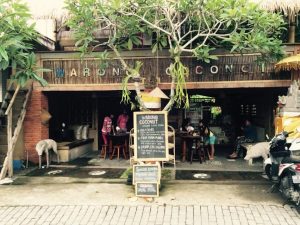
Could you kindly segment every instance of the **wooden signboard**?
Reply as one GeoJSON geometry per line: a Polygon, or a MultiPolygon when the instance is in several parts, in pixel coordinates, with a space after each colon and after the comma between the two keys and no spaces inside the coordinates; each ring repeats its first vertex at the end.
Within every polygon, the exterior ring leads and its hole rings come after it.
{"type": "Polygon", "coordinates": [[[151,182],[160,183],[161,170],[160,165],[161,164],[145,164],[143,165],[133,165],[133,184],[145,182],[151,182]]]}
{"type": "Polygon", "coordinates": [[[158,197],[159,195],[159,184],[157,183],[152,183],[148,182],[150,183],[136,183],[135,186],[136,196],[141,197],[158,197]]]}
{"type": "Polygon", "coordinates": [[[134,133],[135,137],[134,150],[134,159],[141,161],[166,161],[168,158],[168,137],[167,116],[167,112],[159,111],[154,112],[134,112],[134,133]]]}

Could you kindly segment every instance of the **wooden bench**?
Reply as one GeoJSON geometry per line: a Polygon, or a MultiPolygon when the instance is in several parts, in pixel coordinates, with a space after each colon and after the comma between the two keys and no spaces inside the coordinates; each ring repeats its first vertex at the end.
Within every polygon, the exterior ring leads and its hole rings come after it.
{"type": "Polygon", "coordinates": [[[92,152],[94,139],[93,139],[89,138],[91,139],[77,140],[70,142],[59,142],[58,145],[58,153],[60,158],[60,162],[68,162],[73,160],[81,156],[82,156],[90,151],[92,152]]]}

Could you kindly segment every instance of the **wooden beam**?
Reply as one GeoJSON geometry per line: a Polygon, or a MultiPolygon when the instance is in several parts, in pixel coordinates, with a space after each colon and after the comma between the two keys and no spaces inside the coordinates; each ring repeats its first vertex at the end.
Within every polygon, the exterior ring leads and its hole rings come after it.
{"type": "Polygon", "coordinates": [[[13,157],[12,140],[12,128],[13,130],[12,121],[12,116],[13,116],[12,112],[12,108],[11,107],[7,114],[6,112],[7,118],[7,135],[8,151],[7,155],[8,161],[8,176],[11,177],[12,177],[13,173],[13,157]]]}
{"type": "MultiPolygon", "coordinates": [[[[118,83],[119,84],[50,84],[45,87],[42,87],[38,85],[34,87],[35,90],[46,91],[121,91],[122,89],[122,84],[118,83]]],[[[134,84],[129,84],[128,87],[129,90],[135,90],[134,84]]],[[[144,89],[144,85],[142,83],[141,85],[141,89],[144,89]]]]}
{"type": "MultiPolygon", "coordinates": [[[[291,80],[257,80],[255,81],[226,81],[206,82],[187,82],[186,85],[187,89],[220,89],[239,88],[266,88],[285,87],[289,87],[292,82],[291,80]]],[[[170,89],[170,83],[159,83],[158,85],[161,89],[165,89],[166,90],[170,89]]]]}
{"type": "Polygon", "coordinates": [[[1,170],[0,179],[1,180],[5,178],[8,170],[8,157],[6,156],[4,161],[3,166],[1,170]]]}
{"type": "Polygon", "coordinates": [[[9,105],[6,110],[5,115],[9,115],[8,114],[11,110],[16,97],[20,89],[20,85],[18,84],[16,89],[11,100],[10,101],[9,105]]]}
{"type": "Polygon", "coordinates": [[[22,106],[22,110],[19,116],[16,128],[15,129],[13,133],[12,120],[13,112],[12,114],[12,109],[11,107],[7,113],[7,119],[8,123],[7,128],[7,136],[8,148],[7,155],[3,164],[3,165],[0,176],[0,180],[4,179],[6,177],[7,171],[10,178],[13,176],[13,154],[18,137],[22,128],[23,123],[26,113],[26,107],[32,91],[32,82],[31,85],[26,95],[25,100],[22,106]]]}
{"type": "MultiPolygon", "coordinates": [[[[225,81],[203,82],[187,82],[187,89],[207,89],[240,88],[261,88],[284,87],[289,87],[291,83],[291,80],[257,80],[253,81],[225,81]]],[[[38,86],[37,84],[34,88],[35,90],[46,91],[46,92],[51,91],[122,91],[122,84],[100,84],[102,85],[96,84],[50,84],[45,87],[38,86]]],[[[158,86],[162,89],[166,90],[170,89],[170,83],[159,83],[158,86]]],[[[133,83],[128,85],[129,90],[135,90],[133,83]]],[[[144,85],[141,85],[141,89],[145,89],[144,85]]]]}

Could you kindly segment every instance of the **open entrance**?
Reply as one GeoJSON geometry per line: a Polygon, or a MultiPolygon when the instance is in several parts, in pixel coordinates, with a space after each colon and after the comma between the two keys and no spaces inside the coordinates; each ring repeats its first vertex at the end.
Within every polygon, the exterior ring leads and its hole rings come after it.
{"type": "MultiPolygon", "coordinates": [[[[235,150],[235,142],[237,137],[243,135],[243,131],[241,128],[244,124],[245,120],[250,120],[255,130],[255,142],[262,142],[266,141],[266,133],[270,136],[274,135],[274,120],[275,110],[277,106],[278,96],[286,94],[287,88],[261,88],[251,89],[221,89],[199,90],[189,90],[190,102],[190,108],[185,110],[183,109],[173,109],[170,113],[169,119],[171,124],[175,126],[177,130],[182,129],[182,124],[185,118],[189,118],[192,127],[194,128],[197,136],[199,121],[202,118],[216,137],[215,144],[215,155],[214,160],[208,162],[213,165],[214,168],[233,170],[250,170],[254,169],[261,170],[262,166],[262,159],[255,160],[254,166],[248,166],[248,162],[242,159],[228,160],[227,156],[235,150]]],[[[182,155],[182,138],[177,137],[176,142],[177,143],[176,150],[177,155],[182,155]]],[[[192,166],[185,164],[185,167],[195,168],[199,167],[207,169],[212,169],[211,165],[203,165],[199,166],[199,161],[196,166],[194,161],[192,166]]],[[[186,160],[189,161],[190,159],[187,151],[186,160]]],[[[180,169],[181,164],[177,165],[180,169]]],[[[196,147],[191,144],[190,147],[196,147]]]]}
{"type": "MultiPolygon", "coordinates": [[[[274,112],[278,96],[286,94],[286,88],[258,88],[256,89],[220,89],[198,90],[189,90],[189,94],[192,98],[189,110],[173,108],[169,114],[169,123],[176,131],[176,152],[177,168],[197,169],[234,170],[261,170],[262,162],[253,167],[249,167],[245,161],[241,159],[232,162],[227,160],[226,157],[234,148],[234,142],[237,136],[241,135],[241,131],[240,127],[245,119],[250,119],[257,130],[257,141],[265,141],[265,134],[273,135],[274,129],[273,123],[274,117],[274,112]],[[185,117],[191,117],[193,125],[197,129],[198,121],[200,118],[204,119],[209,127],[217,136],[216,143],[215,160],[200,164],[198,163],[181,162],[182,158],[182,141],[179,134],[182,123],[185,117]]],[[[99,92],[85,91],[87,92],[46,92],[49,103],[49,111],[52,116],[49,125],[50,137],[60,142],[73,142],[76,138],[76,132],[69,132],[70,128],[74,129],[74,126],[88,126],[88,133],[87,137],[92,140],[86,142],[82,141],[83,145],[88,145],[89,150],[94,152],[94,157],[97,158],[94,165],[100,166],[119,167],[125,167],[130,165],[128,160],[118,160],[98,159],[99,151],[102,147],[103,143],[101,132],[104,117],[112,114],[114,115],[113,124],[116,124],[117,117],[121,114],[123,110],[127,111],[129,118],[127,125],[128,131],[133,127],[133,113],[129,106],[120,103],[121,95],[121,91],[99,92]],[[61,133],[63,129],[66,133],[61,133]],[[65,127],[61,126],[65,123],[65,127]]],[[[80,147],[75,144],[73,148],[80,147]]],[[[162,106],[166,103],[162,101],[162,106]]]]}
{"type": "MultiPolygon", "coordinates": [[[[96,152],[101,148],[102,144],[101,130],[103,122],[105,116],[114,115],[113,124],[115,128],[116,124],[116,121],[119,115],[125,110],[129,114],[128,129],[132,129],[132,113],[129,106],[120,103],[121,92],[48,92],[47,94],[49,105],[49,111],[52,117],[49,123],[49,137],[60,142],[73,142],[76,140],[81,140],[81,143],[87,143],[82,139],[90,139],[89,144],[93,143],[91,149],[96,152]],[[80,136],[80,126],[86,127],[88,128],[86,134],[80,136]]],[[[84,128],[81,128],[81,134],[83,131],[84,128]]]]}

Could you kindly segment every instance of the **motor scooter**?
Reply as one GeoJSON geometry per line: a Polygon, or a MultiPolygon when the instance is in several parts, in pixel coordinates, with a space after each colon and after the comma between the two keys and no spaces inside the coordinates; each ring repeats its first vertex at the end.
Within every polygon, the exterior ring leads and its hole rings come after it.
{"type": "MultiPolygon", "coordinates": [[[[300,204],[300,138],[296,138],[289,143],[286,138],[293,132],[289,132],[283,131],[275,136],[270,142],[270,157],[264,161],[264,169],[267,176],[271,180],[275,183],[272,188],[277,187],[286,199],[298,205],[300,204]]],[[[297,129],[297,133],[300,134],[300,130],[297,129]]]]}

